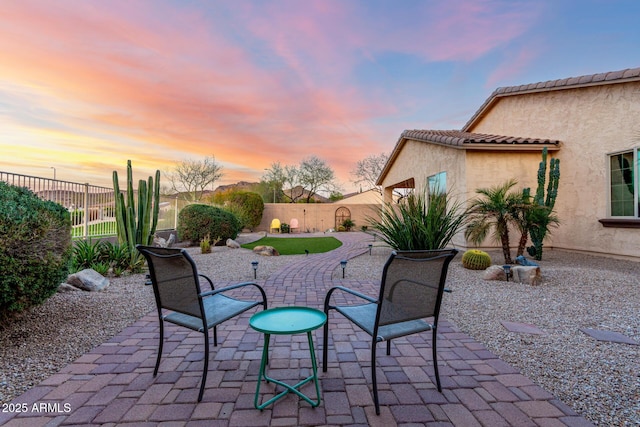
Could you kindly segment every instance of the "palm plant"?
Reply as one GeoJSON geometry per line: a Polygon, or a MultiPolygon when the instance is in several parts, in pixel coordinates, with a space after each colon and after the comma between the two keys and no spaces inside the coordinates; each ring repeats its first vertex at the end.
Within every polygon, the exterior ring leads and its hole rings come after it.
{"type": "Polygon", "coordinates": [[[512,264],[510,246],[509,225],[517,223],[517,212],[524,206],[523,194],[509,192],[518,182],[514,180],[509,180],[503,184],[494,187],[477,189],[476,191],[480,196],[470,202],[470,221],[464,236],[476,244],[480,244],[492,230],[493,239],[501,243],[505,264],[512,264]]]}
{"type": "Polygon", "coordinates": [[[436,193],[428,196],[424,193],[412,193],[400,205],[385,204],[380,214],[380,219],[368,218],[370,225],[381,234],[381,239],[395,250],[430,250],[441,249],[447,246],[456,234],[466,225],[467,215],[461,203],[448,201],[446,193],[436,193]]]}

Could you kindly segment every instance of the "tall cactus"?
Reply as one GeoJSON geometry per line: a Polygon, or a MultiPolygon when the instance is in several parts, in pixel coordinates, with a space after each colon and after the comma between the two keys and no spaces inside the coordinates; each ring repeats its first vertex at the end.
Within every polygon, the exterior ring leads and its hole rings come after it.
{"type": "Polygon", "coordinates": [[[160,171],[156,170],[155,179],[149,175],[148,181],[139,180],[138,187],[138,199],[136,205],[134,196],[132,167],[129,159],[127,165],[127,182],[126,201],[120,190],[117,170],[113,172],[113,182],[115,197],[115,209],[118,241],[121,245],[125,244],[129,247],[131,255],[130,266],[135,267],[141,255],[135,250],[136,244],[151,245],[158,221],[160,194],[160,171]]]}
{"type": "Polygon", "coordinates": [[[542,152],[542,160],[540,163],[537,177],[538,185],[532,208],[530,212],[530,227],[529,232],[533,246],[526,248],[530,255],[534,256],[536,260],[541,260],[543,248],[543,241],[549,230],[549,226],[553,224],[557,224],[558,220],[553,211],[557,195],[560,176],[560,160],[552,158],[549,163],[549,180],[546,184],[547,174],[547,148],[545,147],[542,152]],[[546,185],[546,197],[545,194],[545,183],[546,185]]]}

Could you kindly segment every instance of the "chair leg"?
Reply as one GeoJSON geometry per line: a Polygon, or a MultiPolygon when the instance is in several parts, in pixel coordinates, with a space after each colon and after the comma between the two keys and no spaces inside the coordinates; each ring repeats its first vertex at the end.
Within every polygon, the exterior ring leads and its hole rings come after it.
{"type": "Polygon", "coordinates": [[[387,349],[387,353],[386,351],[387,356],[389,356],[391,351],[391,340],[387,340],[387,345],[386,343],[387,349]]]}
{"type": "Polygon", "coordinates": [[[208,370],[209,354],[209,334],[208,330],[204,330],[204,338],[205,354],[204,361],[203,372],[200,389],[198,399],[199,403],[202,399],[205,387],[208,370]]]}
{"type": "Polygon", "coordinates": [[[437,329],[434,327],[432,330],[432,357],[434,366],[434,370],[436,379],[436,383],[438,391],[442,393],[442,390],[439,375],[438,367],[437,352],[436,343],[437,329]]]}
{"type": "Polygon", "coordinates": [[[380,415],[380,410],[379,403],[377,386],[376,367],[376,343],[375,337],[372,342],[371,359],[372,379],[373,389],[374,403],[375,407],[376,415],[380,415]]]}
{"type": "Polygon", "coordinates": [[[328,318],[328,314],[327,316],[327,320],[325,323],[324,327],[323,346],[323,354],[322,358],[323,372],[327,372],[327,368],[328,344],[328,335],[329,331],[328,318]]]}
{"type": "Polygon", "coordinates": [[[155,377],[157,374],[159,367],[163,350],[164,332],[164,322],[161,317],[159,325],[160,327],[159,341],[159,345],[156,364],[155,367],[153,376],[155,377]]]}
{"type": "Polygon", "coordinates": [[[217,337],[217,326],[214,326],[213,329],[214,342],[214,346],[216,346],[216,348],[218,344],[217,337]]]}

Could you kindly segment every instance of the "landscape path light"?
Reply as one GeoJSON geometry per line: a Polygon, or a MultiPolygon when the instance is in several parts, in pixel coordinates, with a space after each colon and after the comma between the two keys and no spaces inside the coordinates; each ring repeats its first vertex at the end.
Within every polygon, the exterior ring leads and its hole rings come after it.
{"type": "Polygon", "coordinates": [[[347,260],[341,260],[340,263],[342,270],[342,278],[345,278],[345,269],[347,264],[347,260]]]}
{"type": "Polygon", "coordinates": [[[254,279],[258,278],[257,277],[257,270],[259,262],[257,261],[252,261],[251,263],[254,273],[254,279]]]}
{"type": "Polygon", "coordinates": [[[511,265],[503,265],[503,268],[506,276],[506,280],[509,281],[510,277],[512,276],[511,265]]]}

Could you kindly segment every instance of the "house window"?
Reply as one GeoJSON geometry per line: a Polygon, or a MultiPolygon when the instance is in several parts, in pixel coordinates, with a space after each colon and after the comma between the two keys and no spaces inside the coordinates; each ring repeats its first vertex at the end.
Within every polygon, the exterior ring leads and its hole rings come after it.
{"type": "Polygon", "coordinates": [[[428,177],[428,190],[430,195],[442,194],[446,193],[446,172],[440,172],[436,174],[428,177]]]}
{"type": "Polygon", "coordinates": [[[610,186],[609,190],[610,204],[610,217],[617,217],[638,218],[639,214],[638,199],[638,190],[639,186],[638,177],[639,162],[638,157],[638,148],[633,150],[614,154],[609,156],[609,176],[610,186]]]}

